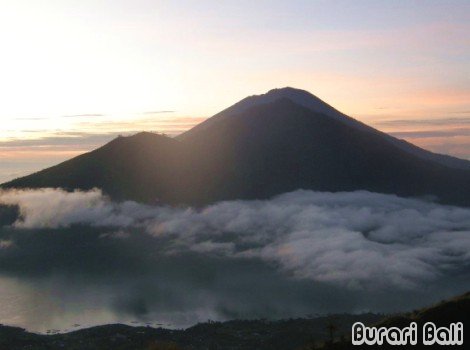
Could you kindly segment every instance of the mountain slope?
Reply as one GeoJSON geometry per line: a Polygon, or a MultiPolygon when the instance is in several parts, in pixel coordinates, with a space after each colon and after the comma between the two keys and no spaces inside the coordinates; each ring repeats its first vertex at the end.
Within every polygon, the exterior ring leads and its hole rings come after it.
{"type": "Polygon", "coordinates": [[[429,152],[422,150],[427,156],[418,155],[413,150],[417,148],[376,130],[344,115],[307,92],[288,88],[271,91],[265,95],[250,97],[243,100],[175,139],[148,133],[118,138],[101,148],[40,172],[7,183],[2,187],[55,187],[89,189],[97,186],[116,199],[130,199],[148,202],[160,201],[164,203],[202,205],[221,200],[240,199],[260,199],[301,188],[322,191],[341,191],[364,190],[408,196],[434,196],[444,203],[470,206],[470,170],[463,169],[468,162],[460,160],[455,168],[446,164],[447,157],[437,159],[429,152]]]}
{"type": "Polygon", "coordinates": [[[79,189],[87,190],[97,187],[116,199],[132,199],[140,201],[152,201],[158,199],[167,202],[171,202],[171,197],[175,172],[178,167],[176,163],[179,156],[179,142],[166,136],[149,133],[141,133],[128,137],[118,137],[102,147],[31,175],[14,180],[3,186],[21,188],[60,187],[68,190],[79,189]]]}
{"type": "Polygon", "coordinates": [[[216,122],[244,112],[253,107],[274,102],[279,99],[286,98],[299,105],[309,109],[314,112],[330,117],[352,128],[380,135],[392,144],[406,152],[424,159],[433,161],[450,167],[470,170],[470,161],[465,160],[446,155],[438,154],[425,150],[410,143],[404,140],[398,139],[387,134],[381,132],[361,122],[342,113],[312,94],[306,91],[289,87],[270,90],[266,94],[250,96],[242,100],[205,121],[177,137],[182,140],[205,130],[216,122]]]}
{"type": "MultiPolygon", "coordinates": [[[[339,121],[296,104],[289,99],[280,99],[271,103],[258,105],[238,115],[220,119],[209,126],[202,132],[188,134],[182,141],[185,150],[190,150],[190,155],[184,162],[195,169],[195,179],[205,179],[211,183],[194,196],[194,200],[202,198],[204,202],[236,198],[263,198],[300,188],[324,191],[348,191],[360,189],[406,196],[438,196],[443,202],[467,205],[469,201],[470,187],[470,171],[452,169],[437,163],[417,157],[395,146],[380,134],[350,127],[339,121]]],[[[199,189],[198,184],[193,184],[192,189],[199,189]]]]}

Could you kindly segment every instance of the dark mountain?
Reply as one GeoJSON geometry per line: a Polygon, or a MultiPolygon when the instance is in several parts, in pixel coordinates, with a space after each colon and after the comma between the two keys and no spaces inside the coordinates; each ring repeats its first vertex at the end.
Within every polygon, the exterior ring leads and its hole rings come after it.
{"type": "Polygon", "coordinates": [[[260,199],[301,188],[324,191],[348,191],[361,189],[404,196],[433,196],[445,203],[470,206],[470,162],[428,152],[385,134],[344,115],[307,92],[290,88],[269,91],[266,95],[249,97],[216,115],[175,139],[148,133],[142,133],[129,137],[120,137],[101,148],[40,172],[6,183],[3,187],[62,187],[67,189],[99,187],[114,198],[147,201],[158,200],[165,203],[202,205],[220,200],[237,199],[260,199]]]}
{"type": "Polygon", "coordinates": [[[239,114],[255,106],[270,103],[282,98],[287,98],[299,105],[307,108],[317,113],[328,116],[345,124],[353,128],[369,132],[380,135],[399,148],[407,152],[425,159],[431,160],[450,167],[470,170],[470,161],[463,160],[455,157],[430,152],[411,144],[406,141],[398,139],[377,130],[340,112],[328,104],[306,91],[287,87],[280,89],[274,89],[265,94],[260,95],[250,96],[242,100],[195,127],[177,138],[183,139],[191,135],[201,132],[220,119],[239,114]]]}
{"type": "Polygon", "coordinates": [[[142,133],[127,137],[118,137],[102,147],[31,175],[13,181],[3,186],[21,188],[60,187],[67,190],[100,188],[106,193],[117,199],[125,199],[130,198],[143,201],[151,199],[147,193],[158,193],[159,197],[166,198],[167,192],[171,192],[176,170],[180,143],[172,138],[150,133],[142,133]]]}

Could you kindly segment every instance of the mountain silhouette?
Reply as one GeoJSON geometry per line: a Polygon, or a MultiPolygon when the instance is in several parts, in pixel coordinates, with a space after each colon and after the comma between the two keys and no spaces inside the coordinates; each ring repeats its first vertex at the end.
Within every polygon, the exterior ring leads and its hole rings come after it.
{"type": "Polygon", "coordinates": [[[308,189],[322,191],[344,191],[363,190],[407,196],[435,198],[443,203],[470,206],[470,162],[456,158],[432,153],[381,132],[345,115],[306,91],[289,88],[271,90],[263,95],[248,97],[177,137],[173,138],[151,133],[141,133],[128,137],[120,137],[100,148],[34,174],[14,180],[1,186],[22,188],[61,187],[69,190],[99,188],[113,198],[172,204],[204,205],[222,200],[243,199],[262,199],[297,189],[308,189]]]}

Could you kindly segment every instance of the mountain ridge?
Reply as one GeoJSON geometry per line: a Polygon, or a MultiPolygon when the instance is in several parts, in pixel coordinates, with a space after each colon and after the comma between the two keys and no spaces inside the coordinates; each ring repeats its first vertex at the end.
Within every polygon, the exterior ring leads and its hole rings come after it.
{"type": "Polygon", "coordinates": [[[412,154],[422,158],[438,162],[441,164],[451,167],[470,170],[470,161],[447,155],[435,153],[421,148],[402,139],[398,139],[371,127],[341,112],[308,91],[289,87],[271,89],[264,94],[249,96],[243,99],[189,130],[177,136],[178,139],[184,139],[196,132],[203,130],[209,125],[223,117],[227,117],[235,115],[245,111],[251,107],[262,104],[273,102],[278,99],[287,98],[300,105],[310,109],[315,112],[320,113],[341,121],[349,126],[366,131],[380,134],[387,138],[392,144],[412,154]]]}
{"type": "MultiPolygon", "coordinates": [[[[417,197],[436,196],[443,204],[470,205],[470,171],[450,166],[432,158],[419,156],[399,146],[401,141],[357,121],[358,127],[350,126],[350,119],[334,118],[294,102],[291,98],[276,96],[285,92],[298,93],[294,88],[270,90],[271,96],[267,103],[259,103],[258,96],[252,96],[247,108],[245,99],[223,111],[178,137],[174,138],[144,132],[128,137],[120,137],[95,150],[34,174],[5,183],[2,187],[36,188],[41,187],[61,187],[68,190],[98,187],[115,199],[190,205],[206,205],[220,200],[269,198],[278,194],[298,189],[306,189],[331,192],[361,190],[417,197]]],[[[331,108],[330,113],[340,113],[319,99],[321,108],[331,108]]],[[[302,97],[313,95],[303,91],[302,97]]]]}

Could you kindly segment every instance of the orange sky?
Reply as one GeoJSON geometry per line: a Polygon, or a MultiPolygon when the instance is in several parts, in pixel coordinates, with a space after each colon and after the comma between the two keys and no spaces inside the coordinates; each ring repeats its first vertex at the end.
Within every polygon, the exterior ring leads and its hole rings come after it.
{"type": "Polygon", "coordinates": [[[0,39],[2,43],[0,62],[0,122],[0,182],[55,163],[98,146],[120,133],[126,134],[144,130],[176,134],[249,95],[263,93],[275,87],[292,86],[310,91],[343,112],[385,131],[429,149],[470,159],[470,3],[462,1],[333,1],[185,1],[124,0],[119,2],[102,0],[74,0],[30,2],[25,0],[1,1],[0,20],[0,39]]]}

